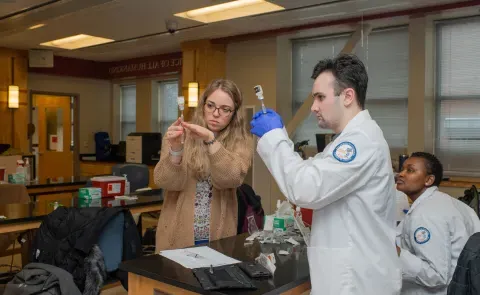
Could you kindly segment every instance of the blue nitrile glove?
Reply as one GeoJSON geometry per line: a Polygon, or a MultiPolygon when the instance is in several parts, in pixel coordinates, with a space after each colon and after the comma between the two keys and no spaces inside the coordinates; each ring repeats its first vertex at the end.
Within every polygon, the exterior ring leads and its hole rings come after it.
{"type": "Polygon", "coordinates": [[[250,124],[252,128],[251,133],[259,137],[261,137],[266,133],[274,129],[283,128],[284,124],[279,114],[274,111],[270,109],[267,109],[267,113],[263,113],[263,111],[260,111],[255,114],[250,124]]]}

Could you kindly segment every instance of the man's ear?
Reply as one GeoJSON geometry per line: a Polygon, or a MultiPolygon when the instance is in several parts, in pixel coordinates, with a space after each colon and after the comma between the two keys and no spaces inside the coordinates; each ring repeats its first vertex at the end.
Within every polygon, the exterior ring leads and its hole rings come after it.
{"type": "Polygon", "coordinates": [[[434,184],[435,180],[435,176],[433,175],[428,175],[426,179],[425,184],[426,187],[430,187],[434,184]]]}
{"type": "Polygon", "coordinates": [[[345,98],[344,101],[344,106],[347,107],[355,103],[355,93],[353,89],[351,88],[346,88],[344,91],[345,98]]]}

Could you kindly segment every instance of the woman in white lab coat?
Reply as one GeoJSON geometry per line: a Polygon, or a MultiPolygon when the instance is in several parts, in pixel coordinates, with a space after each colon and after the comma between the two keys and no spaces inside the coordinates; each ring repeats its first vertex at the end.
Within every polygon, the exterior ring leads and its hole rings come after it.
{"type": "Polygon", "coordinates": [[[397,251],[401,260],[403,277],[402,294],[447,294],[447,287],[452,278],[460,254],[469,237],[474,233],[480,231],[480,220],[472,209],[463,203],[437,190],[443,176],[443,169],[441,164],[435,156],[427,153],[419,152],[414,154],[403,164],[403,170],[397,177],[397,189],[405,193],[413,202],[412,206],[399,226],[399,237],[400,245],[397,245],[397,251]]]}

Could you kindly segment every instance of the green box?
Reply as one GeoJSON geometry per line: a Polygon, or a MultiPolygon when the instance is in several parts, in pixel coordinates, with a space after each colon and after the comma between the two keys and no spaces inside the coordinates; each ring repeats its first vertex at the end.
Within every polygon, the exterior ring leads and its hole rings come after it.
{"type": "Polygon", "coordinates": [[[82,199],[84,198],[80,199],[79,198],[78,205],[81,208],[98,207],[102,207],[102,200],[100,199],[82,199]]]}
{"type": "Polygon", "coordinates": [[[89,199],[87,200],[96,199],[101,199],[101,188],[91,187],[87,187],[89,188],[80,188],[79,191],[79,198],[84,199],[89,199]]]}
{"type": "Polygon", "coordinates": [[[285,218],[283,217],[274,217],[273,228],[276,229],[281,229],[282,231],[286,231],[286,225],[285,218]]]}

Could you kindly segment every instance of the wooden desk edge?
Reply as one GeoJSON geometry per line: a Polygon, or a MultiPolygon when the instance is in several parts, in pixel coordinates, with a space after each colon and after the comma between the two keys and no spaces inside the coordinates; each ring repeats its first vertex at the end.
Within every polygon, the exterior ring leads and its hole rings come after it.
{"type": "Polygon", "coordinates": [[[476,182],[471,182],[452,180],[454,181],[442,181],[440,185],[440,187],[448,187],[463,188],[467,189],[471,188],[472,185],[474,185],[478,188],[480,188],[480,180],[476,182]]]}
{"type": "Polygon", "coordinates": [[[0,227],[0,234],[16,232],[23,231],[31,229],[39,228],[41,223],[41,221],[26,221],[26,222],[7,224],[1,224],[0,227]]]}
{"type": "Polygon", "coordinates": [[[71,185],[50,186],[46,187],[26,188],[28,193],[33,195],[38,194],[44,194],[60,192],[66,192],[75,191],[85,186],[85,184],[73,184],[71,185]]]}
{"type": "MultiPolygon", "coordinates": [[[[158,281],[139,275],[131,273],[128,273],[128,295],[137,295],[152,294],[156,294],[155,291],[159,291],[158,295],[168,294],[183,295],[197,295],[200,293],[193,292],[174,286],[158,281]]],[[[310,280],[289,290],[285,292],[281,293],[281,295],[300,295],[307,291],[311,289],[311,285],[310,280]]]]}
{"type": "Polygon", "coordinates": [[[153,204],[149,205],[141,206],[130,208],[129,209],[132,214],[144,213],[148,212],[161,211],[163,206],[163,204],[153,204]]]}
{"type": "MultiPolygon", "coordinates": [[[[40,227],[41,221],[27,221],[18,223],[4,224],[0,224],[0,234],[15,232],[38,228],[40,227]]],[[[132,214],[143,213],[148,212],[161,211],[162,207],[162,204],[153,204],[149,205],[134,207],[129,209],[132,214]]]]}

